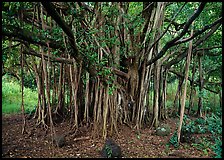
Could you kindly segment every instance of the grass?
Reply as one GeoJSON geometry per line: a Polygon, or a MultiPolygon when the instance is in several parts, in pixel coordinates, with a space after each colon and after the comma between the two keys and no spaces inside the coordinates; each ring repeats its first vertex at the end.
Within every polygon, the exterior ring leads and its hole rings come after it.
{"type": "MultiPolygon", "coordinates": [[[[22,101],[21,96],[22,92],[21,90],[21,86],[18,81],[9,78],[12,78],[6,75],[2,79],[2,113],[4,114],[21,113],[21,105],[22,101]]],[[[32,91],[32,90],[28,88],[24,88],[24,107],[26,111],[31,110],[33,109],[36,104],[37,106],[38,99],[38,95],[37,91],[32,91]]]]}

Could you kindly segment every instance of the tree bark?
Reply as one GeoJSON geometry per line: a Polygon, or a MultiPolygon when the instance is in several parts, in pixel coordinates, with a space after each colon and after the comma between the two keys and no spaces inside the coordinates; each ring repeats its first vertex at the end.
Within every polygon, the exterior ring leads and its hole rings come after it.
{"type": "Polygon", "coordinates": [[[191,87],[190,92],[189,106],[188,111],[188,115],[190,115],[191,110],[194,104],[194,98],[195,94],[193,93],[195,93],[194,82],[194,77],[196,69],[196,61],[194,60],[192,72],[192,82],[190,82],[191,87]]]}
{"type": "Polygon", "coordinates": [[[158,114],[159,114],[159,86],[160,78],[159,80],[160,76],[159,77],[160,69],[160,65],[158,61],[159,61],[159,60],[155,63],[154,68],[154,98],[153,113],[153,122],[152,126],[153,124],[155,128],[157,128],[159,123],[158,114]]]}
{"type": "Polygon", "coordinates": [[[203,77],[202,62],[202,55],[200,54],[198,54],[198,58],[199,72],[199,97],[198,106],[197,115],[198,117],[202,117],[203,100],[203,90],[204,82],[203,77]]]}
{"type": "MultiPolygon", "coordinates": [[[[185,75],[184,79],[185,83],[184,85],[184,89],[181,99],[181,106],[180,119],[180,123],[178,127],[177,133],[178,137],[178,143],[180,143],[180,139],[181,131],[183,120],[184,115],[185,103],[187,90],[187,86],[188,74],[190,63],[192,51],[192,45],[193,41],[190,41],[189,46],[188,54],[186,63],[185,68],[185,75]]],[[[193,35],[193,28],[191,31],[191,35],[193,35]]],[[[193,24],[192,25],[193,27],[193,24]]]]}
{"type": "Polygon", "coordinates": [[[22,101],[21,106],[23,121],[22,130],[22,134],[23,134],[27,131],[25,130],[26,124],[25,116],[24,103],[24,57],[23,53],[22,49],[23,51],[23,47],[22,45],[20,50],[21,54],[21,86],[22,92],[21,97],[22,101]]]}
{"type": "Polygon", "coordinates": [[[89,74],[87,71],[86,76],[86,82],[85,97],[85,108],[84,117],[85,123],[87,123],[88,125],[89,121],[89,106],[90,102],[88,101],[90,101],[89,84],[90,86],[89,82],[90,84],[89,79],[89,74]]]}

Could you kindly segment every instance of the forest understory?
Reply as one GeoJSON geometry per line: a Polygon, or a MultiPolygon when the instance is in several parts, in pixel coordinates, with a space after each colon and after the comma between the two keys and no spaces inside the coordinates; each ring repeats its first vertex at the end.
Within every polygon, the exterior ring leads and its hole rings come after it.
{"type": "MultiPolygon", "coordinates": [[[[40,127],[36,127],[36,119],[31,119],[27,121],[27,132],[23,135],[21,134],[22,124],[23,124],[22,115],[17,114],[15,115],[4,115],[2,121],[2,157],[5,158],[53,158],[100,158],[101,154],[100,153],[104,144],[104,140],[101,138],[92,139],[92,135],[91,128],[80,127],[78,131],[65,137],[65,145],[60,148],[56,146],[52,146],[50,134],[44,129],[40,127]]],[[[166,136],[158,136],[155,134],[155,130],[146,127],[138,133],[133,129],[125,125],[118,125],[119,135],[115,135],[112,137],[117,144],[121,147],[122,153],[122,158],[211,158],[215,154],[210,150],[208,148],[208,155],[205,155],[203,151],[197,149],[189,143],[182,143],[179,148],[175,148],[172,146],[168,147],[166,146],[176,127],[177,118],[171,118],[163,122],[169,125],[171,129],[170,135],[166,136]]],[[[70,132],[69,123],[70,122],[66,121],[54,126],[58,134],[70,132]]],[[[198,138],[201,137],[209,137],[210,133],[204,134],[193,135],[198,138]]]]}
{"type": "Polygon", "coordinates": [[[4,82],[2,96],[3,111],[22,113],[7,115],[3,112],[2,129],[2,157],[40,157],[44,158],[51,157],[82,157],[91,157],[99,158],[106,139],[110,137],[121,147],[123,157],[133,158],[142,157],[151,158],[155,157],[172,158],[222,157],[222,74],[222,4],[217,2],[61,2],[2,2],[2,78],[4,82]],[[181,136],[184,132],[194,137],[194,143],[181,143],[181,136]],[[169,125],[169,134],[158,136],[158,132],[164,133],[165,128],[159,128],[162,124],[169,125]],[[62,144],[52,145],[54,138],[56,142],[62,139],[62,144]],[[67,121],[57,122],[58,116],[67,119],[67,121]],[[27,114],[32,114],[33,118],[26,119],[27,114]],[[11,88],[18,82],[16,90],[11,88]],[[175,114],[176,118],[170,117],[170,113],[175,114]],[[195,143],[197,139],[206,141],[195,143]],[[26,92],[28,88],[35,92],[26,92]],[[59,136],[66,134],[65,139],[59,136]],[[168,146],[168,142],[172,144],[168,146]]]}

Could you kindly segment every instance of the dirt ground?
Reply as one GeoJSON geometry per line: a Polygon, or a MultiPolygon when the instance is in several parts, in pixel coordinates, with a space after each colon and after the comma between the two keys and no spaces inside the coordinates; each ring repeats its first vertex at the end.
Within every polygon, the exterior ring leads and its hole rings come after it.
{"type": "MultiPolygon", "coordinates": [[[[23,121],[21,115],[4,115],[2,118],[2,157],[31,158],[41,157],[42,158],[56,157],[71,158],[101,158],[100,152],[105,142],[101,139],[97,138],[93,140],[91,132],[88,129],[84,128],[78,133],[67,135],[65,145],[61,148],[52,145],[50,131],[46,132],[43,128],[35,126],[36,119],[27,120],[27,133],[23,135],[21,134],[23,121]]],[[[122,150],[123,157],[126,158],[193,158],[206,157],[203,153],[203,151],[198,150],[189,144],[184,143],[177,149],[173,147],[165,147],[175,129],[176,124],[177,120],[171,118],[164,122],[171,126],[171,135],[163,137],[155,135],[155,130],[146,128],[141,130],[139,135],[136,131],[125,125],[120,125],[118,131],[119,129],[119,135],[114,135],[113,138],[120,146],[122,150]]],[[[66,133],[70,130],[69,126],[69,122],[64,122],[55,126],[56,133],[66,133]]],[[[213,153],[208,150],[208,154],[207,158],[211,157],[213,153]]]]}

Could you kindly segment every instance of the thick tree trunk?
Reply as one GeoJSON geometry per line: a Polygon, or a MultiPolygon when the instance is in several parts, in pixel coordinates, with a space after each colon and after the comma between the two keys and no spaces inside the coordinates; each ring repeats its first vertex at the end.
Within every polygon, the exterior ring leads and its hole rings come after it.
{"type": "Polygon", "coordinates": [[[142,71],[140,82],[140,87],[139,91],[140,89],[139,95],[137,115],[136,126],[137,126],[137,130],[139,130],[140,129],[142,125],[142,121],[144,113],[145,108],[144,104],[144,100],[146,91],[146,89],[144,89],[144,88],[145,72],[146,66],[144,61],[142,69],[141,73],[142,71]]]}
{"type": "Polygon", "coordinates": [[[129,103],[131,103],[133,109],[132,112],[132,119],[131,119],[133,123],[136,119],[136,115],[137,103],[138,87],[139,76],[138,73],[138,63],[136,57],[130,59],[130,65],[128,73],[129,77],[128,90],[128,95],[130,95],[129,103]]]}

